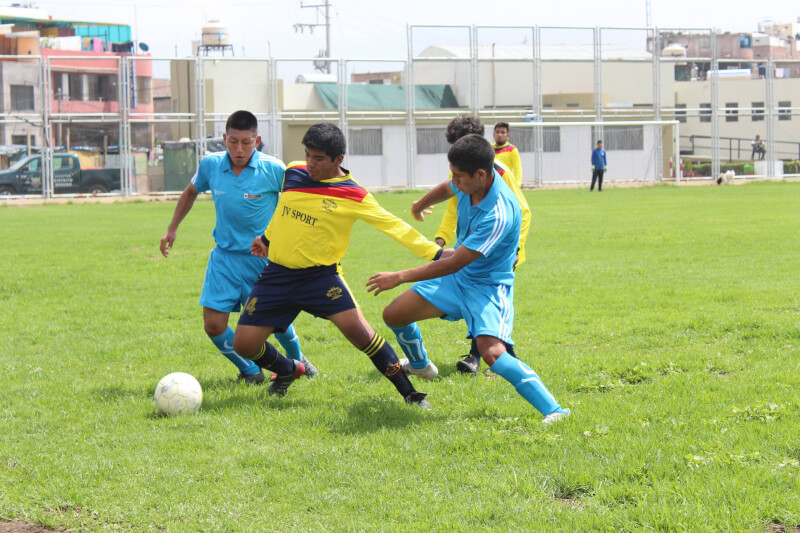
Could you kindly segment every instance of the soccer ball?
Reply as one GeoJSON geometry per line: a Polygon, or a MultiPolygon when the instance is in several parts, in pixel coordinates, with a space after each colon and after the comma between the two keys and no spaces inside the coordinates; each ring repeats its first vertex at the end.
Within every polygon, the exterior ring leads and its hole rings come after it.
{"type": "Polygon", "coordinates": [[[198,381],[189,374],[181,372],[173,372],[160,380],[155,390],[154,397],[158,409],[162,414],[171,415],[190,413],[196,413],[200,408],[202,401],[202,389],[198,381]]]}

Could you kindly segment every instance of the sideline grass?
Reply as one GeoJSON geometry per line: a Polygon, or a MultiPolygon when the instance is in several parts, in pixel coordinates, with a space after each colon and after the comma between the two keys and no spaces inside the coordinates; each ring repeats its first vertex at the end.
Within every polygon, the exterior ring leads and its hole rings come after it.
{"type": "MultiPolygon", "coordinates": [[[[296,324],[305,352],[324,374],[318,381],[298,381],[283,400],[232,382],[236,369],[216,353],[203,333],[198,298],[213,227],[213,204],[200,200],[183,224],[170,259],[162,259],[156,247],[175,205],[147,203],[0,208],[0,488],[0,519],[26,520],[57,528],[86,531],[397,531],[588,531],[690,530],[765,531],[771,524],[800,525],[800,275],[800,184],[768,183],[726,188],[654,188],[528,192],[534,216],[527,263],[519,271],[515,293],[517,350],[574,416],[549,428],[507,383],[488,374],[475,379],[455,374],[454,362],[467,348],[462,325],[432,320],[421,325],[427,346],[443,377],[434,383],[419,383],[435,408],[425,413],[403,404],[391,386],[327,323],[304,315],[296,324]],[[153,389],[163,374],[184,370],[199,378],[206,398],[200,415],[171,418],[154,417],[153,389]]],[[[396,346],[389,330],[380,324],[380,311],[400,290],[373,298],[362,287],[370,273],[419,264],[415,257],[369,226],[359,223],[344,263],[345,273],[370,322],[396,346]]],[[[378,194],[385,206],[408,221],[410,203],[419,193],[378,194]]],[[[431,236],[440,217],[416,226],[431,236]]]]}

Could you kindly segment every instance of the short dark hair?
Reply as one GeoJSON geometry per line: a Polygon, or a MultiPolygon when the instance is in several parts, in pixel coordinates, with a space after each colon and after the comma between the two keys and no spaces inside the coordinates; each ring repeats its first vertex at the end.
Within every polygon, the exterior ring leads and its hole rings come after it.
{"type": "Polygon", "coordinates": [[[499,128],[505,128],[509,133],[510,131],[510,127],[508,123],[506,122],[499,122],[494,125],[494,131],[495,131],[499,128]]]}
{"type": "Polygon", "coordinates": [[[346,146],[346,140],[342,131],[335,125],[329,122],[324,122],[313,125],[309,128],[302,139],[302,143],[305,147],[323,151],[329,156],[332,160],[341,155],[345,154],[346,146]]]}
{"type": "Polygon", "coordinates": [[[596,144],[602,144],[602,142],[604,141],[600,140],[595,141],[598,143],[596,144]]]}
{"type": "Polygon", "coordinates": [[[258,128],[258,122],[256,117],[250,111],[240,110],[231,114],[228,118],[226,124],[226,132],[231,129],[245,131],[250,130],[257,134],[258,128]]]}
{"type": "Polygon", "coordinates": [[[446,138],[448,143],[452,144],[466,135],[473,134],[484,135],[484,126],[479,118],[470,116],[459,116],[451,120],[446,129],[446,138]]]}
{"type": "Polygon", "coordinates": [[[460,170],[467,173],[472,176],[480,169],[484,169],[490,176],[493,172],[493,167],[495,156],[495,152],[492,146],[482,135],[474,134],[469,134],[456,141],[451,147],[448,153],[448,158],[449,162],[460,170]]]}

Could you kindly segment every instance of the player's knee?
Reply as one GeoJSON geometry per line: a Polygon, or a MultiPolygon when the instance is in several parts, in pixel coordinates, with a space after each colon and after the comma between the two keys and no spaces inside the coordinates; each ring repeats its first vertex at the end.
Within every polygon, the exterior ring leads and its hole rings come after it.
{"type": "Polygon", "coordinates": [[[254,344],[251,339],[246,338],[244,335],[238,334],[234,334],[233,347],[235,352],[242,357],[249,358],[257,353],[260,346],[254,344]]]}
{"type": "Polygon", "coordinates": [[[227,329],[227,323],[221,323],[217,321],[213,321],[206,320],[204,323],[204,329],[209,338],[213,338],[223,334],[227,329]]]}
{"type": "Polygon", "coordinates": [[[384,309],[382,317],[387,326],[394,328],[398,328],[403,327],[409,324],[410,322],[405,321],[403,316],[398,311],[396,307],[391,304],[384,309]]]}

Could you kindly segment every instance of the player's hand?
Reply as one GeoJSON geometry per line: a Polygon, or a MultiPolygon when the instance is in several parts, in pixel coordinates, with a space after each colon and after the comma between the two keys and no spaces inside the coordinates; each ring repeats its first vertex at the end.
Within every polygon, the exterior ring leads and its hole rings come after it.
{"type": "Polygon", "coordinates": [[[425,215],[429,215],[433,213],[433,206],[427,206],[419,201],[412,202],[412,216],[415,220],[420,221],[424,221],[425,215]]]}
{"type": "Polygon", "coordinates": [[[451,248],[452,249],[443,249],[439,261],[450,257],[455,254],[455,250],[451,248]]]}
{"type": "Polygon", "coordinates": [[[395,272],[381,272],[370,277],[366,284],[368,292],[373,292],[377,295],[384,291],[397,287],[401,282],[399,273],[395,272]]]}
{"type": "Polygon", "coordinates": [[[160,245],[160,250],[163,256],[168,257],[169,250],[171,250],[174,242],[176,238],[176,231],[172,231],[168,230],[164,235],[161,240],[160,245]]]}
{"type": "Polygon", "coordinates": [[[268,257],[268,248],[263,242],[260,235],[256,237],[251,245],[251,254],[259,257],[266,258],[268,257]]]}
{"type": "Polygon", "coordinates": [[[437,245],[441,248],[443,248],[446,243],[445,242],[443,238],[439,237],[437,237],[434,242],[437,245]]]}

